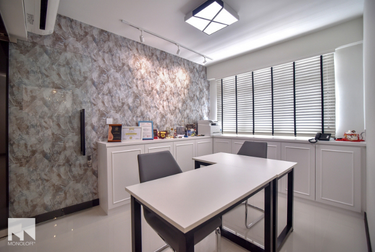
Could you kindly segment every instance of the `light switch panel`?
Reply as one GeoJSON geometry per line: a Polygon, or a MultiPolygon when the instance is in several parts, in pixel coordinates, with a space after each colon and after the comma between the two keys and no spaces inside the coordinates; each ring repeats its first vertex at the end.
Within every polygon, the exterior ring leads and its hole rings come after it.
{"type": "Polygon", "coordinates": [[[111,118],[107,118],[106,120],[106,124],[112,124],[113,123],[113,119],[111,118]]]}

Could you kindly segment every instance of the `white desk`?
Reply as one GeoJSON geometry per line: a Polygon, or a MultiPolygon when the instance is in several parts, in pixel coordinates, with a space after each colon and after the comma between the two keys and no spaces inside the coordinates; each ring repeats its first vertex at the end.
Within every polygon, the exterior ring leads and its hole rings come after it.
{"type": "Polygon", "coordinates": [[[259,158],[247,156],[228,153],[219,153],[211,154],[203,156],[194,157],[196,167],[194,168],[199,168],[200,164],[208,165],[217,164],[222,164],[229,165],[232,167],[239,167],[255,169],[260,169],[264,172],[272,172],[277,174],[277,177],[281,177],[288,173],[291,169],[291,165],[295,166],[298,163],[285,161],[271,159],[259,158]]]}
{"type": "MultiPolygon", "coordinates": [[[[227,153],[217,153],[193,158],[195,161],[195,169],[200,168],[201,165],[214,165],[217,163],[224,164],[231,167],[242,167],[250,170],[259,169],[263,170],[265,172],[269,172],[271,171],[277,173],[277,177],[272,184],[272,210],[273,208],[272,217],[272,223],[273,232],[272,241],[276,243],[273,246],[273,251],[279,251],[292,231],[293,231],[293,198],[294,170],[292,169],[297,163],[283,161],[270,159],[259,158],[227,153]],[[277,195],[278,191],[277,187],[278,185],[277,180],[287,174],[288,176],[287,209],[287,222],[280,235],[277,237],[277,219],[278,199],[277,195]]],[[[253,251],[261,251],[264,250],[257,246],[254,249],[254,244],[225,230],[225,228],[222,228],[222,235],[230,240],[247,249],[253,251]]],[[[268,196],[265,194],[265,203],[266,201],[268,196]]],[[[265,240],[267,236],[265,227],[265,240]]]]}
{"type": "MultiPolygon", "coordinates": [[[[207,221],[218,216],[221,216],[263,188],[265,188],[265,197],[266,201],[265,206],[265,251],[276,251],[276,237],[273,228],[274,224],[272,221],[274,215],[273,205],[274,198],[275,193],[273,189],[280,174],[292,171],[295,163],[282,161],[265,162],[258,158],[250,158],[255,165],[250,170],[248,162],[245,166],[240,163],[232,164],[225,162],[217,164],[152,181],[127,187],[126,191],[130,193],[131,197],[132,217],[132,248],[134,252],[142,251],[141,240],[141,204],[160,216],[185,237],[184,242],[186,245],[182,251],[194,251],[191,238],[195,228],[207,221]]],[[[243,157],[235,155],[241,159],[243,157]]]]}

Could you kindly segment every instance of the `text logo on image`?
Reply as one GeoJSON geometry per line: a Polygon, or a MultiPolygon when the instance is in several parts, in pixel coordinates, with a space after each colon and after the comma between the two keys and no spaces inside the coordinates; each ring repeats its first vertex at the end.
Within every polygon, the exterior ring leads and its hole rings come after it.
{"type": "Polygon", "coordinates": [[[35,218],[8,218],[8,245],[15,246],[31,246],[35,244],[36,237],[35,234],[35,218]],[[24,233],[26,233],[35,241],[24,241],[24,233]],[[19,241],[13,241],[13,234],[19,238],[19,241]]]}

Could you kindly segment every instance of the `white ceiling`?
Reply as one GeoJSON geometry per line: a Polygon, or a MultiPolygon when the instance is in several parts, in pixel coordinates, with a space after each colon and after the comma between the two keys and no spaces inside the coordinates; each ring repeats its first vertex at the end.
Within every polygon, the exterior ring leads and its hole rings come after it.
{"type": "MultiPolygon", "coordinates": [[[[133,40],[139,41],[140,31],[120,22],[121,19],[192,49],[213,59],[206,62],[206,67],[228,58],[248,52],[284,40],[288,39],[354,18],[363,14],[364,0],[225,0],[238,14],[240,18],[238,22],[209,36],[184,22],[184,18],[186,14],[202,4],[206,0],[196,0],[192,1],[186,0],[61,0],[58,12],[60,14],[133,40]]],[[[178,51],[175,45],[144,33],[145,40],[144,44],[174,54],[178,51]]],[[[181,57],[199,64],[203,64],[203,58],[181,48],[181,57]]]]}

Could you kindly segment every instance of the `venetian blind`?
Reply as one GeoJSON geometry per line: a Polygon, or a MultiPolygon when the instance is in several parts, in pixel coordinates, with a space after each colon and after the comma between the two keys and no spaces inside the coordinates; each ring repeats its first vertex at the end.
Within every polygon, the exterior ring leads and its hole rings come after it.
{"type": "Polygon", "coordinates": [[[335,94],[335,83],[334,60],[334,53],[331,53],[323,55],[323,83],[324,91],[323,95],[324,99],[324,133],[331,133],[333,137],[335,135],[336,127],[335,123],[336,121],[335,114],[336,116],[335,103],[336,105],[335,94]]]}
{"type": "Polygon", "coordinates": [[[295,73],[296,119],[296,127],[297,135],[300,136],[308,135],[310,136],[322,131],[321,88],[320,56],[318,56],[300,60],[295,62],[295,73]]]}
{"type": "Polygon", "coordinates": [[[241,74],[237,76],[237,87],[238,121],[238,133],[242,133],[253,134],[253,100],[252,77],[252,71],[247,73],[241,74]]]}
{"type": "Polygon", "coordinates": [[[293,76],[293,63],[288,63],[273,67],[273,79],[274,101],[274,135],[283,135],[290,136],[294,135],[294,99],[293,76]]]}
{"type": "Polygon", "coordinates": [[[271,79],[271,69],[269,68],[254,71],[254,118],[255,134],[272,134],[272,112],[271,79]]]}
{"type": "Polygon", "coordinates": [[[235,76],[230,77],[222,79],[223,82],[223,91],[222,95],[223,107],[223,113],[222,117],[223,119],[223,123],[222,128],[223,132],[232,133],[236,133],[236,102],[235,81],[235,76]]]}
{"type": "Polygon", "coordinates": [[[217,98],[217,120],[220,125],[222,124],[222,98],[221,81],[222,83],[221,79],[217,79],[219,80],[216,80],[217,98]]]}
{"type": "Polygon", "coordinates": [[[223,79],[217,82],[218,94],[218,120],[223,119],[223,133],[231,133],[260,134],[308,136],[313,136],[318,132],[331,133],[333,137],[335,133],[335,87],[334,64],[334,53],[313,57],[272,67],[245,73],[223,79]]]}

